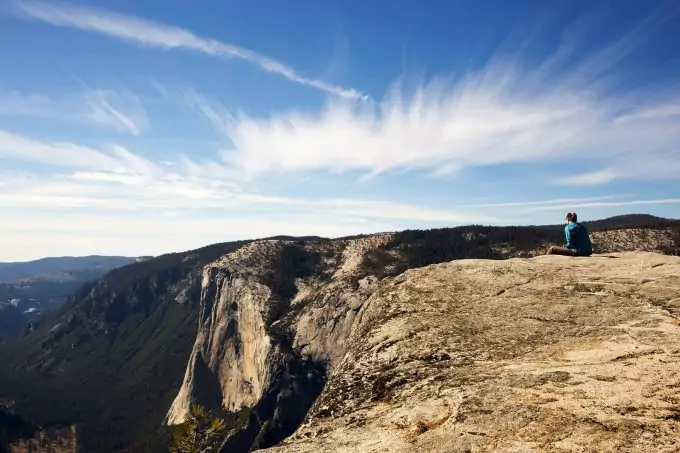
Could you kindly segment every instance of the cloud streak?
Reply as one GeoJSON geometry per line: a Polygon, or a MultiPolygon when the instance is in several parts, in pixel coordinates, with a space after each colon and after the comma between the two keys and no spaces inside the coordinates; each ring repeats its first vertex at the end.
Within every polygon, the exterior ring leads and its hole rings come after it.
{"type": "Polygon", "coordinates": [[[124,98],[117,94],[106,90],[92,90],[86,93],[86,99],[89,110],[84,114],[92,121],[122,132],[127,132],[135,136],[139,136],[144,128],[148,125],[144,110],[139,99],[133,96],[128,96],[124,98]],[[128,107],[129,113],[116,105],[118,103],[127,103],[128,107]]]}
{"type": "Polygon", "coordinates": [[[474,75],[450,87],[435,83],[421,87],[410,96],[395,88],[376,108],[333,102],[319,114],[289,112],[262,119],[233,115],[218,105],[201,103],[197,109],[225,134],[232,144],[230,151],[224,154],[221,164],[236,167],[251,177],[273,172],[361,171],[374,175],[386,172],[417,169],[439,175],[458,172],[471,167],[481,167],[515,163],[537,163],[558,165],[575,161],[588,169],[581,174],[563,176],[564,172],[554,181],[576,185],[597,185],[620,179],[663,179],[673,177],[680,161],[680,116],[651,113],[659,110],[653,106],[633,104],[630,100],[637,93],[624,93],[615,97],[597,93],[585,88],[546,88],[531,92],[522,82],[524,75],[505,68],[495,67],[474,75]]]}
{"type": "Polygon", "coordinates": [[[137,213],[152,210],[179,213],[204,209],[237,213],[252,210],[279,214],[283,211],[306,216],[381,220],[385,221],[398,220],[457,223],[491,221],[497,219],[463,211],[457,212],[424,206],[419,206],[383,200],[328,198],[295,198],[246,193],[241,187],[223,179],[221,174],[212,171],[211,166],[193,162],[185,156],[179,156],[176,166],[160,166],[120,146],[110,145],[103,151],[66,142],[45,142],[0,130],[0,160],[32,162],[62,168],[62,172],[26,179],[7,177],[0,198],[0,207],[30,207],[44,209],[79,208],[122,213],[137,213]]]}
{"type": "Polygon", "coordinates": [[[0,211],[8,221],[1,223],[2,250],[7,259],[32,258],[39,255],[73,253],[107,253],[156,254],[167,251],[168,243],[175,249],[189,249],[210,243],[247,237],[261,237],[279,234],[336,236],[383,231],[393,231],[405,228],[479,223],[492,224],[534,221],[522,213],[543,211],[680,204],[680,198],[626,200],[623,195],[607,195],[578,198],[562,198],[531,201],[510,201],[443,208],[434,205],[365,198],[311,197],[287,197],[251,192],[200,169],[200,164],[188,167],[181,158],[172,165],[158,165],[119,146],[111,145],[105,151],[64,142],[45,142],[2,131],[0,135],[0,160],[22,160],[61,167],[57,173],[24,176],[12,174],[0,174],[0,211]]]}
{"type": "Polygon", "coordinates": [[[497,55],[482,69],[451,80],[434,80],[410,90],[396,83],[380,101],[357,104],[334,98],[319,112],[289,110],[258,118],[230,111],[217,101],[190,91],[185,94],[187,104],[204,117],[225,137],[225,151],[216,165],[237,169],[241,176],[253,178],[271,173],[300,172],[362,172],[366,179],[382,173],[419,170],[434,176],[451,176],[475,167],[490,167],[508,164],[537,165],[555,169],[553,174],[544,173],[549,183],[583,186],[603,185],[621,180],[661,180],[674,178],[680,171],[680,86],[637,86],[625,80],[626,74],[615,69],[637,48],[645,43],[666,19],[658,11],[628,33],[600,49],[577,49],[577,40],[568,38],[556,52],[532,67],[497,55]]]}
{"type": "Polygon", "coordinates": [[[145,109],[138,97],[128,92],[119,93],[111,90],[97,89],[87,89],[83,93],[75,94],[54,98],[37,94],[24,94],[16,92],[10,92],[0,93],[0,115],[32,117],[56,121],[83,124],[93,124],[107,129],[138,136],[148,127],[148,121],[145,109]]]}
{"type": "Polygon", "coordinates": [[[181,49],[211,56],[240,59],[254,65],[263,70],[283,77],[291,81],[343,98],[353,100],[368,100],[367,96],[354,89],[349,89],[320,80],[303,76],[291,67],[274,59],[245,48],[213,39],[204,38],[184,29],[132,16],[128,16],[108,11],[88,8],[57,2],[45,2],[30,0],[13,0],[11,4],[16,12],[23,16],[61,27],[73,28],[101,34],[147,47],[167,49],[181,49]]]}
{"type": "Polygon", "coordinates": [[[6,131],[0,130],[0,159],[37,163],[59,167],[78,168],[86,168],[108,170],[118,167],[119,161],[111,155],[91,148],[67,142],[42,142],[6,131]]]}
{"type": "Polygon", "coordinates": [[[602,83],[592,83],[605,69],[598,65],[587,78],[584,71],[589,65],[575,65],[575,69],[556,67],[551,71],[523,67],[509,61],[496,61],[482,70],[450,83],[437,81],[424,85],[410,93],[396,85],[377,106],[350,105],[332,101],[319,115],[292,111],[265,118],[230,117],[228,135],[234,149],[224,160],[238,164],[248,174],[255,175],[275,171],[364,171],[370,174],[407,169],[420,169],[436,174],[455,173],[467,168],[517,163],[542,163],[555,165],[577,162],[586,168],[581,174],[561,176],[555,180],[576,185],[597,185],[621,179],[659,179],[672,178],[680,160],[680,117],[677,113],[680,97],[678,90],[663,90],[661,95],[632,88],[614,93],[602,83]]]}
{"type": "Polygon", "coordinates": [[[602,170],[578,174],[563,178],[557,181],[558,184],[567,185],[578,185],[582,186],[586,185],[598,185],[610,182],[620,177],[616,172],[611,169],[604,169],[602,170]]]}
{"type": "Polygon", "coordinates": [[[478,207],[482,208],[495,207],[520,207],[531,206],[552,205],[562,203],[579,203],[588,202],[620,198],[623,196],[617,195],[609,195],[605,196],[592,197],[580,198],[565,198],[548,200],[530,201],[506,202],[483,204],[465,205],[460,207],[478,207]]]}
{"type": "Polygon", "coordinates": [[[569,204],[556,204],[538,207],[527,208],[522,211],[529,212],[548,209],[551,210],[567,210],[575,208],[593,208],[616,207],[639,206],[664,205],[673,204],[680,204],[680,198],[666,198],[662,199],[650,199],[623,201],[601,202],[577,202],[569,204]]]}

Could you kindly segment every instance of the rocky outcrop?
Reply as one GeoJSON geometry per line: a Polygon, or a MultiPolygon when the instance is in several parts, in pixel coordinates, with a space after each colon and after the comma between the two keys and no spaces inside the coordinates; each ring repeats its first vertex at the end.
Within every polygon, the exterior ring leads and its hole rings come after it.
{"type": "MultiPolygon", "coordinates": [[[[208,265],[203,272],[198,333],[182,385],[165,419],[170,424],[181,423],[191,404],[198,403],[212,409],[222,408],[232,412],[250,410],[245,426],[237,427],[225,441],[221,451],[235,453],[276,445],[295,431],[314,405],[308,422],[312,428],[299,430],[297,438],[317,435],[315,424],[339,414],[348,415],[340,406],[365,404],[337,391],[336,387],[359,389],[363,384],[370,387],[368,401],[383,401],[383,395],[394,383],[425,382],[434,376],[416,368],[413,375],[383,373],[395,364],[373,363],[361,382],[355,379],[363,373],[351,368],[365,361],[365,357],[355,355],[370,336],[367,323],[382,332],[386,350],[401,341],[399,336],[391,338],[389,324],[399,319],[400,334],[426,348],[424,363],[454,361],[448,345],[458,337],[437,330],[436,320],[449,314],[439,313],[429,319],[428,309],[419,314],[417,297],[410,308],[400,311],[385,294],[394,278],[405,280],[413,271],[397,276],[405,269],[466,257],[495,258],[529,257],[543,254],[552,236],[513,228],[498,230],[472,227],[467,229],[441,230],[387,234],[340,240],[265,240],[249,243],[208,265]],[[405,326],[432,323],[431,332],[439,332],[436,342],[422,342],[405,326]],[[403,318],[410,312],[413,319],[403,318]],[[321,393],[328,379],[328,388],[321,393]]],[[[672,242],[670,230],[625,230],[594,232],[594,241],[599,251],[613,251],[621,243],[644,250],[653,250],[672,242]]],[[[496,269],[486,273],[482,269],[477,285],[502,297],[517,292],[506,286],[522,282],[528,271],[516,263],[543,263],[539,257],[534,261],[512,261],[513,265],[496,261],[478,261],[480,268],[496,269]]],[[[471,287],[453,285],[444,292],[436,287],[444,280],[425,278],[417,285],[424,295],[438,294],[443,298],[435,303],[449,308],[451,301],[443,295],[477,300],[489,294],[472,292],[471,287]]],[[[476,351],[466,340],[457,352],[472,360],[478,354],[483,357],[499,346],[496,340],[479,338],[476,351]]],[[[408,360],[407,340],[403,350],[390,355],[390,361],[408,360]]],[[[461,281],[460,276],[451,274],[450,281],[461,281]]],[[[342,423],[359,419],[351,415],[342,423]]],[[[535,327],[540,331],[541,321],[537,318],[535,327]]],[[[476,313],[468,306],[470,317],[476,313]]]]}
{"type": "Polygon", "coordinates": [[[502,261],[464,260],[429,266],[385,279],[361,307],[346,343],[346,352],[332,370],[328,382],[300,428],[280,446],[267,450],[273,453],[294,453],[328,451],[357,452],[496,452],[584,452],[589,451],[671,452],[680,451],[680,275],[680,258],[651,253],[626,253],[582,258],[548,256],[502,261]]]}
{"type": "Polygon", "coordinates": [[[361,266],[366,251],[385,244],[391,236],[377,236],[350,240],[298,242],[294,241],[258,241],[245,246],[206,267],[204,271],[198,334],[181,389],[168,413],[167,422],[171,424],[181,423],[191,404],[198,403],[208,407],[220,406],[229,411],[237,411],[244,407],[251,408],[254,414],[245,429],[226,440],[224,451],[247,451],[253,446],[274,445],[295,430],[322,389],[328,372],[345,353],[345,343],[363,302],[371,295],[377,284],[376,277],[366,276],[361,266]],[[238,447],[232,446],[237,438],[238,447]]]}
{"type": "Polygon", "coordinates": [[[632,228],[628,229],[624,229],[600,231],[595,231],[591,233],[591,239],[595,253],[604,253],[634,251],[654,251],[669,250],[674,247],[677,232],[671,229],[657,229],[632,228]]]}
{"type": "Polygon", "coordinates": [[[168,422],[172,424],[181,423],[191,403],[198,403],[208,407],[217,405],[233,411],[245,406],[252,406],[259,400],[270,377],[266,358],[272,351],[272,340],[266,328],[267,313],[272,308],[272,290],[258,281],[258,270],[263,271],[263,266],[250,266],[242,262],[259,254],[263,260],[270,259],[264,254],[274,248],[279,248],[280,244],[264,242],[251,244],[206,267],[203,276],[198,335],[189,362],[182,387],[168,414],[168,422]]]}

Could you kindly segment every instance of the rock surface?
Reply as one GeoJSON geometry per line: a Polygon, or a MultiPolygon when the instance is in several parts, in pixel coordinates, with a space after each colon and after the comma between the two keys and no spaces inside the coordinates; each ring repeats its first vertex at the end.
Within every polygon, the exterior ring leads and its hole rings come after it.
{"type": "MultiPolygon", "coordinates": [[[[276,443],[293,432],[323,387],[325,375],[344,354],[345,344],[361,306],[377,287],[377,278],[362,275],[361,265],[366,251],[386,242],[391,237],[378,235],[360,239],[304,242],[288,241],[257,241],[223,257],[204,269],[198,334],[181,389],[168,413],[167,422],[171,425],[181,423],[191,403],[198,403],[208,407],[220,406],[232,412],[245,407],[253,408],[256,414],[248,429],[250,442],[257,437],[270,439],[262,444],[276,443]],[[295,401],[293,413],[279,397],[280,393],[290,394],[295,401]],[[278,418],[275,424],[286,425],[272,435],[272,418],[278,418]],[[297,422],[292,427],[290,418],[297,422]]],[[[248,447],[242,446],[231,450],[247,451],[248,447]]]]}
{"type": "Polygon", "coordinates": [[[629,252],[630,251],[654,251],[672,247],[674,243],[674,232],[668,229],[654,229],[633,228],[627,229],[600,231],[595,231],[590,233],[591,239],[595,253],[629,252]]]}
{"type": "Polygon", "coordinates": [[[678,452],[680,446],[680,258],[651,253],[621,253],[608,257],[574,258],[551,256],[503,261],[461,260],[408,271],[399,276],[386,278],[360,308],[345,344],[345,352],[333,368],[325,387],[297,432],[277,447],[265,450],[272,453],[333,452],[678,452]]]}

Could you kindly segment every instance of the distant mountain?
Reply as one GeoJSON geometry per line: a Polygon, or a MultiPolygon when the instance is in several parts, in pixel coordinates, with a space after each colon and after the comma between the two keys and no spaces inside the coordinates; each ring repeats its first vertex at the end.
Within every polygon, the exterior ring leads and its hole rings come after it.
{"type": "Polygon", "coordinates": [[[81,286],[88,281],[96,280],[112,269],[138,261],[147,259],[149,257],[87,256],[85,257],[68,257],[46,258],[28,262],[0,263],[0,340],[9,334],[22,331],[30,321],[36,319],[39,315],[60,305],[81,286]]]}
{"type": "Polygon", "coordinates": [[[92,255],[94,256],[74,257],[52,257],[26,262],[0,262],[0,282],[13,282],[19,280],[40,277],[45,279],[50,278],[59,281],[65,279],[69,279],[69,275],[76,274],[77,275],[79,271],[92,272],[99,270],[105,271],[128,264],[137,260],[148,259],[148,257],[136,258],[117,256],[104,256],[92,255]]]}
{"type": "MultiPolygon", "coordinates": [[[[465,258],[502,259],[543,254],[547,246],[564,242],[563,225],[526,227],[467,226],[361,236],[349,239],[290,238],[217,244],[192,251],[165,255],[116,269],[78,289],[67,302],[37,320],[20,335],[0,345],[0,399],[12,401],[17,413],[39,426],[78,424],[79,450],[91,452],[132,451],[168,451],[158,433],[166,416],[177,421],[190,401],[200,401],[217,406],[229,401],[228,409],[246,406],[247,430],[237,439],[241,447],[223,451],[247,451],[253,446],[268,447],[293,432],[325,383],[325,372],[342,353],[342,345],[365,300],[385,278],[394,277],[410,269],[465,258]]],[[[675,253],[680,249],[680,221],[634,215],[589,222],[596,251],[641,250],[675,253]]]]}

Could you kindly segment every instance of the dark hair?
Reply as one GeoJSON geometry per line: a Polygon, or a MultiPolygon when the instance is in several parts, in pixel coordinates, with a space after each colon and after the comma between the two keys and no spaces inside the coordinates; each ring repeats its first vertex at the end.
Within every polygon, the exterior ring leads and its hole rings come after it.
{"type": "Polygon", "coordinates": [[[571,212],[566,215],[566,219],[570,221],[577,222],[577,214],[575,213],[571,213],[571,212]]]}

